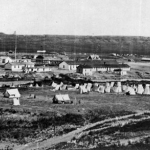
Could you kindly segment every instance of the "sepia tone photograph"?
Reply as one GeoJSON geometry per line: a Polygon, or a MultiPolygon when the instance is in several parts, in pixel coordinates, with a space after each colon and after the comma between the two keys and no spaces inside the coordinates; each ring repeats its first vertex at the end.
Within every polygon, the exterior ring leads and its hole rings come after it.
{"type": "Polygon", "coordinates": [[[0,0],[0,150],[150,150],[150,0],[0,0]]]}

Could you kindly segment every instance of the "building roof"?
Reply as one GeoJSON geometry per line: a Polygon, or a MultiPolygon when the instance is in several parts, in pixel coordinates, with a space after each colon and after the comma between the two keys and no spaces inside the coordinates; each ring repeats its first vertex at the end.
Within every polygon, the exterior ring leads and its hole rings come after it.
{"type": "Polygon", "coordinates": [[[4,59],[8,58],[13,59],[11,57],[7,56],[0,56],[0,59],[4,59]]]}
{"type": "Polygon", "coordinates": [[[33,65],[35,63],[31,62],[10,62],[12,63],[9,62],[5,64],[18,65],[33,65]]]}
{"type": "Polygon", "coordinates": [[[70,65],[75,65],[88,64],[88,65],[91,64],[89,65],[94,64],[117,64],[119,63],[115,60],[82,60],[78,61],[68,60],[67,61],[63,61],[60,63],[65,62],[70,65]]]}
{"type": "Polygon", "coordinates": [[[81,64],[83,65],[79,65],[78,67],[83,68],[129,68],[130,66],[126,64],[81,64]]]}
{"type": "Polygon", "coordinates": [[[20,97],[21,96],[18,90],[19,89],[7,89],[5,93],[4,94],[5,96],[12,97],[10,96],[16,97],[20,97]]]}

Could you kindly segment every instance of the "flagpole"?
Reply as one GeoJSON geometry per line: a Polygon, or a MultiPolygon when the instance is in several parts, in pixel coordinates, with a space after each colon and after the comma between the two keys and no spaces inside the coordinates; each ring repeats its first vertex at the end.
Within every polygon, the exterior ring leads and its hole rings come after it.
{"type": "Polygon", "coordinates": [[[17,44],[17,38],[16,31],[14,32],[15,34],[15,63],[16,61],[16,56],[17,44]]]}

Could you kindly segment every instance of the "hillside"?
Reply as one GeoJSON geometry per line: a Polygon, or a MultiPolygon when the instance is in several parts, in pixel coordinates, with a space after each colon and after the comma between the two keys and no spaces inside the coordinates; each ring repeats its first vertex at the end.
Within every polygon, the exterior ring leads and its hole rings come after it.
{"type": "MultiPolygon", "coordinates": [[[[40,50],[44,49],[48,52],[64,52],[62,51],[69,52],[80,52],[87,53],[91,52],[100,53],[133,53],[137,54],[150,55],[150,50],[149,52],[150,46],[150,37],[139,37],[131,36],[133,37],[126,36],[122,37],[116,36],[77,36],[57,35],[17,35],[17,51],[20,52],[35,52],[40,49],[40,50]]],[[[6,52],[10,50],[14,50],[15,44],[15,35],[11,34],[11,35],[0,33],[0,51],[4,51],[6,52]]]]}

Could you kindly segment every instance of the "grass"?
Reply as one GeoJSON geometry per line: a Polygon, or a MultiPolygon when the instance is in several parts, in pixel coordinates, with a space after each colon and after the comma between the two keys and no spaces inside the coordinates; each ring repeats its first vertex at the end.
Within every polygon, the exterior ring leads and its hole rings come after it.
{"type": "MultiPolygon", "coordinates": [[[[127,114],[132,113],[143,110],[150,110],[150,105],[149,96],[138,96],[140,95],[133,96],[129,96],[118,94],[101,94],[94,92],[87,94],[79,94],[78,91],[58,91],[54,92],[50,91],[49,85],[43,88],[20,88],[19,90],[21,94],[20,103],[22,104],[19,106],[12,106],[11,100],[4,98],[1,94],[0,99],[0,109],[1,107],[0,116],[0,121],[4,125],[0,127],[2,132],[0,132],[0,140],[5,142],[6,138],[13,142],[26,143],[30,141],[34,141],[38,137],[42,137],[43,139],[48,138],[54,136],[54,123],[57,129],[56,135],[61,135],[71,131],[90,122],[95,122],[109,118],[127,114]],[[81,100],[81,104],[53,104],[52,99],[55,94],[61,94],[59,93],[65,94],[69,94],[70,98],[75,102],[75,97],[77,100],[81,100]],[[37,99],[28,99],[30,94],[35,94],[37,99]],[[16,119],[12,118],[16,116],[16,119]]],[[[0,92],[3,92],[2,88],[0,92]]]]}

